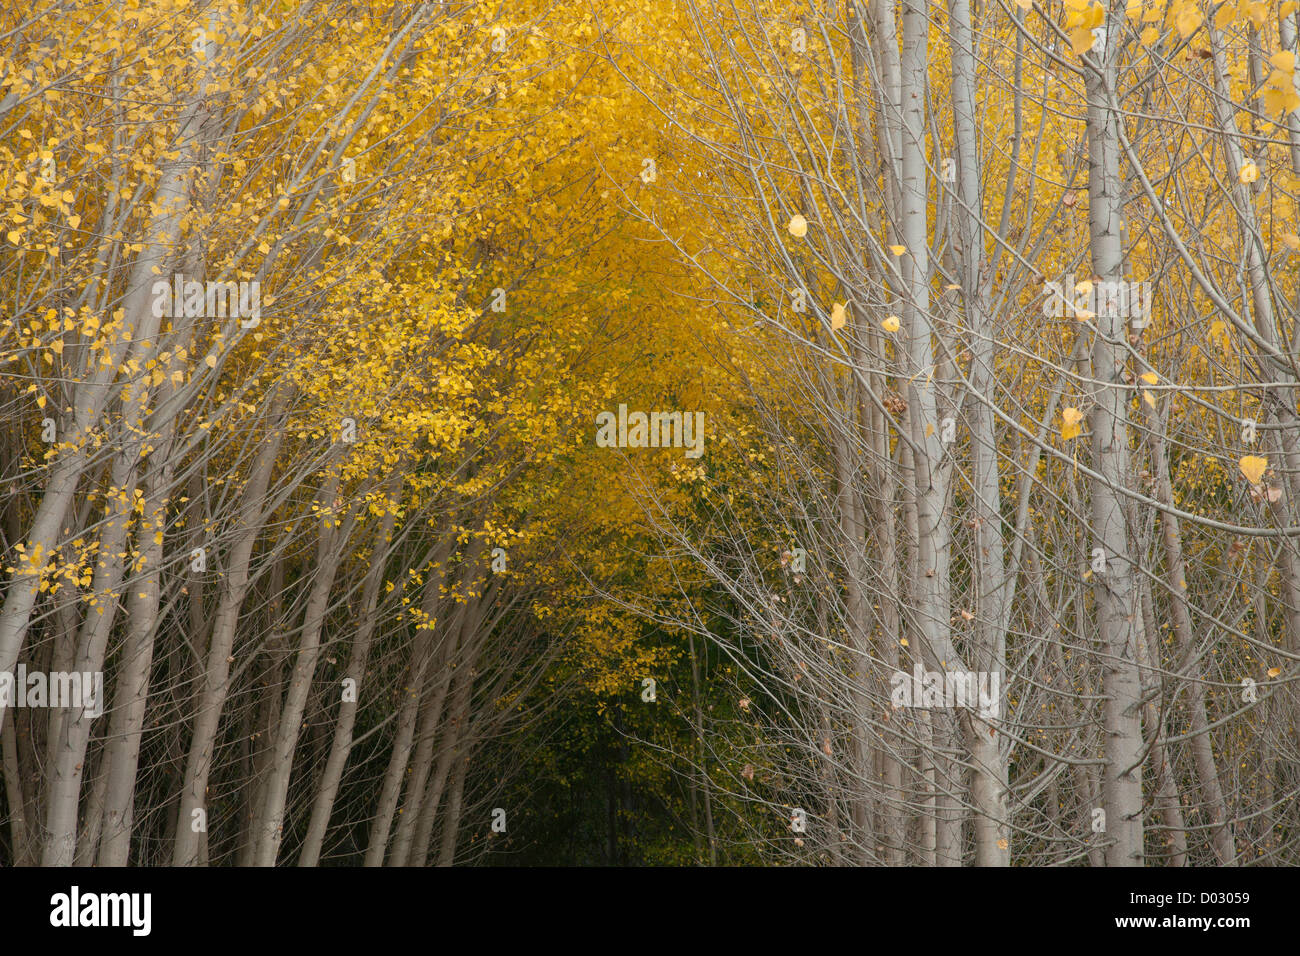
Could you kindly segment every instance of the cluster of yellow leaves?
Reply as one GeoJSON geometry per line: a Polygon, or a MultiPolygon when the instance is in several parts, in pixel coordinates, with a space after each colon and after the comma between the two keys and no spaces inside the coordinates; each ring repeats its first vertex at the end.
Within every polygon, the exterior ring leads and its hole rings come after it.
{"type": "Polygon", "coordinates": [[[1296,54],[1288,49],[1272,55],[1269,60],[1272,71],[1266,80],[1262,100],[1267,114],[1274,115],[1290,113],[1300,108],[1300,95],[1296,89],[1296,54]]]}
{"type": "Polygon", "coordinates": [[[1077,56],[1081,56],[1088,52],[1096,44],[1096,37],[1093,31],[1101,26],[1105,17],[1105,6],[1090,0],[1065,0],[1067,14],[1065,25],[1071,44],[1072,52],[1077,56]]]}

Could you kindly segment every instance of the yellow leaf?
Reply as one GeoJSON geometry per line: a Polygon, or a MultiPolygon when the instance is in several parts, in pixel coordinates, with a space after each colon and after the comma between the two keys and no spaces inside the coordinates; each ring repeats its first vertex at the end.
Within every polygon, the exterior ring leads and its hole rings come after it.
{"type": "Polygon", "coordinates": [[[900,638],[899,642],[902,647],[910,646],[906,638],[900,638]]]}
{"type": "Polygon", "coordinates": [[[1281,668],[1275,667],[1268,670],[1267,675],[1270,678],[1275,678],[1281,674],[1281,668]]]}
{"type": "Polygon", "coordinates": [[[1284,244],[1294,252],[1300,252],[1300,237],[1294,233],[1287,233],[1281,237],[1284,244]]]}
{"type": "Polygon", "coordinates": [[[1268,466],[1268,459],[1263,457],[1250,455],[1242,458],[1238,464],[1244,476],[1253,484],[1257,484],[1268,466]]]}
{"type": "Polygon", "coordinates": [[[1268,17],[1268,8],[1267,4],[1260,2],[1249,3],[1246,9],[1247,15],[1257,30],[1262,28],[1266,22],[1268,17]]]}
{"type": "Polygon", "coordinates": [[[1081,425],[1084,415],[1077,407],[1067,407],[1062,410],[1063,425],[1061,430],[1062,438],[1068,440],[1078,436],[1081,432],[1081,425]]]}
{"type": "Polygon", "coordinates": [[[1273,115],[1292,112],[1300,107],[1300,96],[1293,87],[1273,87],[1265,90],[1262,95],[1262,101],[1266,114],[1273,115]]]}
{"type": "Polygon", "coordinates": [[[1258,180],[1259,174],[1258,168],[1255,163],[1251,161],[1247,161],[1241,168],[1239,172],[1239,180],[1244,184],[1249,184],[1258,180]]]}
{"type": "Polygon", "coordinates": [[[208,355],[205,359],[206,365],[210,368],[215,368],[217,363],[216,357],[213,355],[208,355]]]}
{"type": "Polygon", "coordinates": [[[796,214],[791,219],[788,226],[788,230],[790,234],[797,238],[801,238],[806,235],[808,224],[805,218],[801,214],[796,214]]]}
{"type": "Polygon", "coordinates": [[[1175,24],[1181,36],[1186,37],[1195,32],[1203,22],[1204,16],[1194,3],[1189,2],[1184,6],[1175,19],[1175,24]]]}
{"type": "Polygon", "coordinates": [[[1090,27],[1081,26],[1072,30],[1069,35],[1072,52],[1077,56],[1081,56],[1090,50],[1095,42],[1095,38],[1090,27]]]}
{"type": "Polygon", "coordinates": [[[1153,372],[1146,372],[1141,375],[1141,380],[1148,384],[1156,384],[1159,378],[1157,374],[1153,372]]]}
{"type": "Polygon", "coordinates": [[[1153,26],[1149,26],[1143,30],[1140,36],[1141,43],[1145,46],[1151,45],[1158,41],[1160,34],[1160,30],[1153,26]]]}
{"type": "Polygon", "coordinates": [[[1217,29],[1223,30],[1236,18],[1239,12],[1235,6],[1230,3],[1224,3],[1220,8],[1214,19],[1214,24],[1217,29]]]}
{"type": "Polygon", "coordinates": [[[902,245],[891,245],[889,248],[893,255],[900,256],[906,252],[906,246],[902,245]]]}
{"type": "Polygon", "coordinates": [[[1296,64],[1296,54],[1288,50],[1284,50],[1271,56],[1268,61],[1271,66],[1285,73],[1294,73],[1296,64]]]}
{"type": "Polygon", "coordinates": [[[1148,390],[1143,390],[1142,396],[1144,401],[1153,409],[1156,407],[1156,402],[1153,393],[1148,390]]]}
{"type": "Polygon", "coordinates": [[[901,324],[900,319],[896,316],[890,315],[881,323],[881,327],[886,331],[892,333],[898,331],[901,324]]]}
{"type": "Polygon", "coordinates": [[[831,326],[832,330],[838,330],[844,327],[846,323],[846,311],[845,306],[836,302],[833,306],[831,316],[831,326]]]}

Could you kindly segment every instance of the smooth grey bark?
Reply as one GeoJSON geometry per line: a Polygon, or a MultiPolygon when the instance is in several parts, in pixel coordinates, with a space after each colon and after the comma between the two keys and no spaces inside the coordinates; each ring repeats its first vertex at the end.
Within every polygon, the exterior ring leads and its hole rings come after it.
{"type": "Polygon", "coordinates": [[[449,793],[447,810],[442,823],[441,846],[437,866],[448,867],[454,864],[463,800],[464,786],[468,768],[469,755],[466,751],[457,755],[452,785],[449,793]]]}
{"type": "MultiPolygon", "coordinates": [[[[1193,627],[1187,597],[1187,576],[1178,517],[1167,510],[1160,513],[1161,540],[1165,557],[1166,589],[1169,595],[1169,615],[1173,628],[1177,655],[1183,663],[1179,670],[1186,681],[1185,690],[1193,735],[1189,743],[1193,753],[1193,764],[1212,828],[1212,842],[1220,866],[1234,865],[1237,854],[1217,765],[1213,752],[1205,697],[1206,690],[1199,657],[1195,647],[1193,627]]],[[[1156,469],[1156,493],[1162,504],[1173,505],[1173,491],[1165,442],[1165,423],[1162,419],[1153,430],[1152,458],[1156,469]]]]}
{"type": "Polygon", "coordinates": [[[388,865],[396,867],[406,867],[411,854],[412,843],[422,815],[422,807],[432,766],[445,705],[451,684],[452,668],[461,638],[465,615],[459,615],[460,620],[446,631],[445,650],[440,656],[441,666],[433,676],[433,690],[421,716],[416,748],[406,789],[406,800],[401,810],[388,865]]]}
{"type": "MultiPolygon", "coordinates": [[[[316,559],[317,569],[305,612],[301,638],[284,705],[280,715],[260,818],[261,831],[255,835],[254,866],[274,866],[283,834],[283,822],[294,757],[311,686],[320,653],[320,640],[333,583],[357,515],[354,508],[342,521],[336,511],[321,521],[316,559]]],[[[333,509],[339,487],[339,471],[333,470],[320,497],[324,509],[333,509]]]]}
{"type": "MultiPolygon", "coordinates": [[[[1128,523],[1120,491],[1130,476],[1128,405],[1131,393],[1124,381],[1127,358],[1124,321],[1118,309],[1099,306],[1093,348],[1091,428],[1094,468],[1101,477],[1092,481],[1092,508],[1096,546],[1103,550],[1105,572],[1094,573],[1093,581],[1101,643],[1104,703],[1105,763],[1103,786],[1107,834],[1106,862],[1108,866],[1142,866],[1144,850],[1143,835],[1141,696],[1136,643],[1138,596],[1133,581],[1133,560],[1129,553],[1128,523]]],[[[1123,193],[1119,167],[1118,115],[1110,98],[1116,82],[1116,61],[1120,40],[1114,23],[1123,23],[1124,10],[1112,3],[1106,19],[1106,41],[1082,58],[1087,100],[1087,136],[1089,152],[1089,225],[1091,270],[1098,281],[1110,283],[1124,282],[1122,241],[1123,193]]]]}
{"type": "Polygon", "coordinates": [[[1187,865],[1187,851],[1186,830],[1169,750],[1161,741],[1162,727],[1159,710],[1155,702],[1159,695],[1160,678],[1151,644],[1152,636],[1159,636],[1150,582],[1143,580],[1142,585],[1142,603],[1143,625],[1138,634],[1139,665],[1143,678],[1143,716],[1150,748],[1149,762],[1155,778],[1155,803],[1167,832],[1164,838],[1169,848],[1168,862],[1170,866],[1182,867],[1187,865]]]}
{"type": "MultiPolygon", "coordinates": [[[[437,817],[445,785],[456,757],[463,753],[472,692],[474,671],[485,636],[481,628],[488,606],[495,600],[496,590],[484,595],[480,576],[470,578],[469,593],[480,595],[469,599],[460,629],[460,645],[462,652],[459,660],[447,662],[445,666],[454,668],[446,719],[442,722],[437,761],[423,804],[420,821],[416,829],[410,861],[412,866],[420,867],[424,865],[434,824],[437,817]]],[[[451,806],[449,796],[448,813],[451,806]]]]}
{"type": "Polygon", "coordinates": [[[0,713],[0,767],[3,771],[10,826],[11,844],[14,849],[14,865],[21,866],[29,864],[27,849],[29,845],[27,816],[25,811],[26,803],[20,774],[13,714],[0,713]]]}
{"type": "Polygon", "coordinates": [[[239,615],[250,583],[249,567],[273,467],[283,437],[284,419],[284,399],[278,396],[267,417],[270,433],[264,437],[246,485],[232,535],[233,540],[220,586],[220,595],[204,670],[202,688],[194,719],[194,727],[188,752],[176,826],[173,866],[198,865],[204,829],[196,828],[200,810],[205,820],[207,813],[207,790],[221,713],[230,689],[230,662],[239,615]]]}
{"type": "MultiPolygon", "coordinates": [[[[977,643],[968,663],[980,671],[1000,676],[999,716],[1005,717],[1007,675],[1005,621],[1014,595],[1014,579],[1009,576],[1004,553],[997,440],[992,404],[995,400],[994,349],[996,332],[992,312],[987,306],[990,276],[982,273],[984,241],[980,162],[976,137],[975,98],[976,61],[969,0],[950,0],[951,74],[957,202],[954,216],[959,274],[971,349],[969,417],[974,474],[972,483],[977,526],[974,577],[977,589],[975,607],[977,643]]],[[[1007,802],[1009,790],[1009,754],[997,737],[995,725],[971,715],[967,724],[972,766],[971,794],[977,866],[1010,866],[1010,831],[1007,802]]]]}
{"type": "MultiPolygon", "coordinates": [[[[319,862],[333,806],[352,747],[356,715],[361,697],[371,645],[376,628],[376,614],[389,547],[396,521],[396,508],[389,507],[381,520],[371,552],[370,565],[364,583],[356,636],[352,646],[345,679],[351,679],[356,690],[355,699],[341,700],[329,754],[313,807],[308,829],[297,863],[301,866],[316,866],[319,862]]],[[[395,497],[401,489],[401,478],[393,477],[388,488],[390,497],[395,497]]]]}
{"type": "MultiPolygon", "coordinates": [[[[174,157],[165,163],[154,198],[154,211],[142,241],[143,248],[135,262],[123,303],[124,325],[120,334],[107,345],[106,361],[74,391],[71,435],[66,439],[75,450],[61,453],[50,467],[50,477],[25,542],[25,553],[34,560],[19,563],[11,576],[0,615],[0,671],[13,671],[39,593],[40,565],[36,559],[46,557],[58,547],[60,529],[83,474],[91,459],[88,449],[104,409],[113,392],[113,382],[127,354],[135,348],[136,331],[151,321],[152,284],[173,252],[188,205],[189,179],[197,164],[202,102],[206,95],[210,75],[220,69],[221,59],[210,58],[191,97],[187,100],[178,122],[174,157]]],[[[106,220],[116,214],[111,206],[104,210],[106,220]]],[[[0,716],[6,707],[0,702],[0,716]]]]}
{"type": "MultiPolygon", "coordinates": [[[[115,621],[121,587],[125,574],[124,557],[129,527],[132,521],[134,478],[138,455],[124,448],[114,458],[112,473],[112,509],[101,532],[99,553],[91,583],[95,601],[86,613],[71,670],[78,675],[102,672],[107,643],[115,621]]],[[[61,713],[57,731],[52,730],[51,738],[59,740],[51,760],[42,866],[68,867],[75,862],[78,808],[92,720],[85,708],[67,708],[61,713]]],[[[133,417],[127,420],[133,425],[139,418],[133,417]]]]}
{"type": "MultiPolygon", "coordinates": [[[[136,540],[142,563],[141,574],[127,591],[126,637],[122,652],[121,667],[115,683],[113,706],[109,714],[109,731],[104,753],[106,785],[98,860],[100,866],[127,866],[133,825],[134,793],[147,702],[149,679],[158,624],[161,595],[161,567],[164,556],[163,538],[166,522],[167,496],[175,464],[171,457],[175,424],[169,419],[160,423],[159,446],[147,461],[143,482],[145,491],[144,509],[136,540]]],[[[160,389],[160,398],[172,390],[167,378],[160,389]]],[[[179,360],[174,357],[169,372],[179,369],[179,360]]]]}
{"type": "MultiPolygon", "coordinates": [[[[382,867],[389,844],[390,833],[408,763],[423,695],[428,691],[425,685],[429,668],[443,666],[445,650],[448,640],[444,632],[442,641],[436,645],[438,662],[432,661],[436,623],[431,626],[421,626],[418,630],[403,688],[403,697],[398,716],[397,732],[378,800],[363,866],[382,867]]],[[[441,599],[441,589],[446,573],[445,560],[426,583],[422,604],[424,621],[433,621],[441,599]]],[[[483,545],[482,540],[477,538],[471,543],[470,556],[475,561],[482,556],[483,545]]]]}
{"type": "MultiPolygon", "coordinates": [[[[961,660],[952,643],[950,630],[949,533],[947,511],[949,491],[939,424],[934,338],[936,333],[930,313],[930,273],[928,231],[929,180],[925,146],[929,23],[925,7],[917,0],[902,0],[902,40],[900,50],[902,154],[900,237],[907,251],[900,257],[904,295],[902,309],[909,377],[908,396],[913,492],[916,502],[918,576],[914,578],[917,621],[934,666],[952,668],[961,660]]],[[[942,711],[929,712],[934,735],[935,857],[938,866],[959,866],[962,854],[961,815],[954,790],[960,785],[958,767],[960,735],[952,714],[942,711]]]]}

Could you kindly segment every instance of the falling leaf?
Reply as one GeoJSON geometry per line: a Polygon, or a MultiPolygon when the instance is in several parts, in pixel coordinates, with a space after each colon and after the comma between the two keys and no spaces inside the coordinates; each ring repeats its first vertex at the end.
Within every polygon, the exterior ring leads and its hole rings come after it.
{"type": "Polygon", "coordinates": [[[1293,233],[1287,233],[1282,236],[1282,240],[1285,245],[1294,252],[1300,252],[1300,236],[1293,233]]]}
{"type": "Polygon", "coordinates": [[[1270,678],[1275,678],[1281,674],[1281,668],[1277,667],[1273,667],[1267,671],[1267,676],[1270,678]]]}
{"type": "Polygon", "coordinates": [[[1258,168],[1255,163],[1251,161],[1247,161],[1241,168],[1239,172],[1239,179],[1241,183],[1246,184],[1254,183],[1259,177],[1259,173],[1258,168]]]}
{"type": "Polygon", "coordinates": [[[998,848],[1002,850],[1007,850],[1009,846],[1008,840],[1004,839],[998,839],[997,844],[998,848]]]}
{"type": "Polygon", "coordinates": [[[1225,352],[1229,350],[1231,343],[1225,323],[1221,320],[1216,320],[1212,323],[1209,333],[1209,338],[1217,340],[1225,352]]]}
{"type": "Polygon", "coordinates": [[[890,315],[881,323],[881,327],[886,331],[892,333],[898,331],[901,324],[900,319],[896,316],[890,315]]]}
{"type": "Polygon", "coordinates": [[[801,238],[805,236],[807,231],[808,225],[807,221],[801,214],[795,214],[789,222],[788,229],[791,235],[797,238],[801,238]]]}
{"type": "Polygon", "coordinates": [[[899,642],[901,646],[905,647],[910,646],[906,638],[900,638],[899,642]]]}
{"type": "Polygon", "coordinates": [[[892,245],[888,247],[894,256],[902,256],[906,251],[906,246],[902,245],[892,245]]]}
{"type": "Polygon", "coordinates": [[[213,355],[208,355],[205,359],[206,365],[210,368],[215,368],[217,363],[217,358],[213,355]]]}
{"type": "Polygon", "coordinates": [[[1144,401],[1153,409],[1156,407],[1156,401],[1154,395],[1148,390],[1143,390],[1142,395],[1144,401]]]}
{"type": "Polygon", "coordinates": [[[1158,375],[1153,372],[1145,372],[1140,377],[1143,382],[1154,385],[1158,382],[1158,375]]]}
{"type": "Polygon", "coordinates": [[[1240,470],[1252,484],[1258,484],[1264,472],[1268,466],[1268,458],[1257,456],[1249,455],[1242,458],[1239,463],[1240,470]]]}
{"type": "Polygon", "coordinates": [[[1081,425],[1084,415],[1080,410],[1074,407],[1066,407],[1062,411],[1063,424],[1061,430],[1062,438],[1068,440],[1078,436],[1081,432],[1081,425]]]}
{"type": "Polygon", "coordinates": [[[838,330],[844,327],[846,323],[846,310],[845,305],[836,302],[833,306],[831,316],[831,326],[832,330],[838,330]]]}

